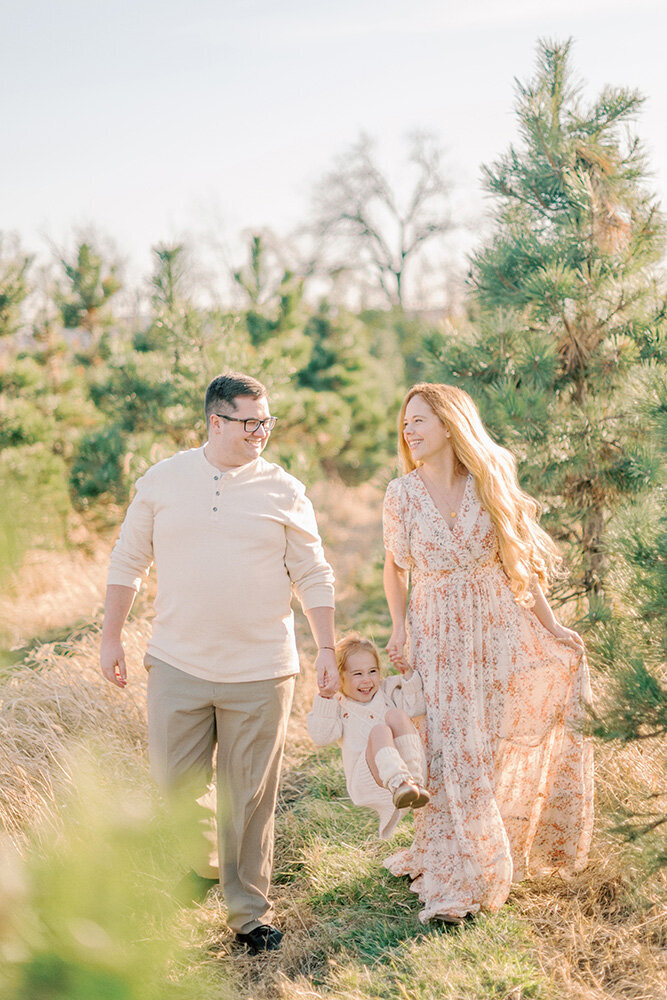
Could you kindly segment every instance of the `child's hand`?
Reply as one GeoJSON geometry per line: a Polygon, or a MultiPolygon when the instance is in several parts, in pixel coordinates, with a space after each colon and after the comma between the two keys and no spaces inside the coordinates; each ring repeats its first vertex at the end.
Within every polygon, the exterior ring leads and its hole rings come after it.
{"type": "Polygon", "coordinates": [[[398,661],[403,657],[403,651],[406,641],[406,633],[404,625],[394,626],[390,639],[387,644],[386,648],[390,661],[398,667],[398,661]]]}
{"type": "Polygon", "coordinates": [[[407,680],[413,675],[414,671],[413,669],[407,661],[404,656],[401,656],[392,660],[393,664],[407,680]]]}

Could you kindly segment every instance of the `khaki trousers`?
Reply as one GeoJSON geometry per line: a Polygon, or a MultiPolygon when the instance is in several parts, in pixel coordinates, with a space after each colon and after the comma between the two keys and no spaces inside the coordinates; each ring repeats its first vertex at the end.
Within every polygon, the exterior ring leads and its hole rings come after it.
{"type": "Polygon", "coordinates": [[[223,860],[221,880],[228,910],[228,924],[233,930],[245,933],[270,920],[272,907],[268,896],[273,862],[275,809],[285,737],[295,682],[294,676],[258,681],[231,683],[214,683],[191,676],[148,654],[148,712],[149,752],[152,775],[160,786],[169,792],[181,784],[196,788],[196,795],[204,792],[211,779],[213,751],[217,742],[218,818],[218,854],[223,860]]]}

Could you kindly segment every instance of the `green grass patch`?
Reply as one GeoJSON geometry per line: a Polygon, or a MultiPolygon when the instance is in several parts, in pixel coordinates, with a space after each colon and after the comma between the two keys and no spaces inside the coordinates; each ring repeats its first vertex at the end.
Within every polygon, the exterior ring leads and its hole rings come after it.
{"type": "MultiPolygon", "coordinates": [[[[394,945],[388,940],[385,952],[373,960],[369,952],[345,947],[330,967],[325,996],[374,1000],[405,998],[412,1000],[501,1000],[557,1000],[552,987],[541,972],[535,957],[536,944],[528,927],[515,915],[507,911],[495,917],[479,917],[458,927],[429,927],[394,945]]],[[[376,930],[369,927],[369,936],[376,930]]]]}
{"type": "Polygon", "coordinates": [[[432,924],[425,927],[417,919],[421,905],[406,879],[395,878],[382,866],[386,856],[411,843],[414,828],[410,817],[404,820],[389,843],[377,838],[377,819],[373,811],[355,807],[347,796],[338,747],[317,750],[286,774],[278,823],[275,881],[284,888],[293,907],[307,915],[317,934],[304,940],[302,955],[295,962],[294,975],[307,967],[310,981],[322,997],[361,1000],[383,1000],[387,998],[474,1000],[500,1000],[509,996],[523,1000],[550,1000],[554,995],[535,958],[537,947],[529,923],[508,906],[496,917],[479,916],[459,926],[432,924]]]}

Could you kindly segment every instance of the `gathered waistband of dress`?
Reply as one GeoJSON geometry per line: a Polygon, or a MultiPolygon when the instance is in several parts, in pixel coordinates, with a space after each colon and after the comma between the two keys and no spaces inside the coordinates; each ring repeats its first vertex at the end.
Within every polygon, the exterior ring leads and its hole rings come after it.
{"type": "Polygon", "coordinates": [[[413,583],[423,579],[449,577],[453,575],[461,575],[472,576],[477,574],[481,570],[487,570],[494,567],[501,568],[500,560],[496,557],[479,561],[472,561],[468,563],[455,565],[450,568],[428,569],[421,568],[413,570],[413,583]]]}

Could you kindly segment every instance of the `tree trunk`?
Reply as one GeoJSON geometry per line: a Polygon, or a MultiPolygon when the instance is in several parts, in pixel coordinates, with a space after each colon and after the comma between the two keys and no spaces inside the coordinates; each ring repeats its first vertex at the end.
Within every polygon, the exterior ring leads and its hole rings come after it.
{"type": "Polygon", "coordinates": [[[593,507],[585,511],[582,520],[583,578],[584,587],[587,595],[602,598],[604,594],[604,586],[606,571],[606,562],[603,543],[605,531],[605,522],[604,511],[599,507],[593,507]]]}

